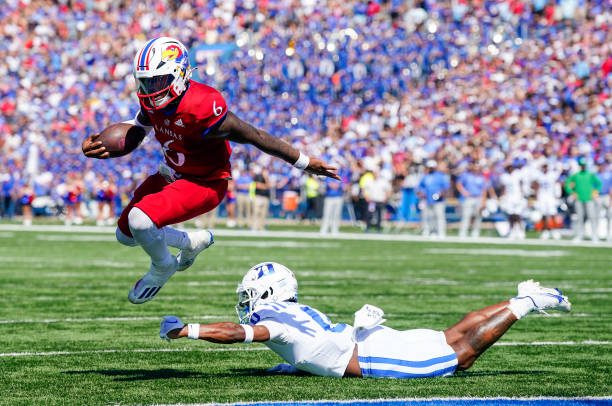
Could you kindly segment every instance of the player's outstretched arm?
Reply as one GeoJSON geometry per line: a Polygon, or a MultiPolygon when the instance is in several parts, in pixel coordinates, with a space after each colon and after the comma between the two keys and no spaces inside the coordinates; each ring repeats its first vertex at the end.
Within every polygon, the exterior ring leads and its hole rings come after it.
{"type": "Polygon", "coordinates": [[[226,134],[228,138],[232,141],[243,144],[247,143],[253,145],[264,152],[282,159],[291,164],[312,174],[325,176],[339,180],[340,179],[336,172],[337,168],[329,165],[317,158],[308,158],[284,140],[274,137],[262,130],[258,129],[242,120],[230,111],[218,130],[217,134],[226,134]]]}
{"type": "Polygon", "coordinates": [[[216,343],[229,344],[241,342],[263,342],[270,340],[270,334],[268,330],[265,326],[255,326],[243,325],[231,322],[224,322],[208,324],[191,324],[185,325],[178,317],[172,316],[165,316],[162,320],[160,330],[160,337],[164,339],[176,339],[185,337],[204,340],[216,343]]]}

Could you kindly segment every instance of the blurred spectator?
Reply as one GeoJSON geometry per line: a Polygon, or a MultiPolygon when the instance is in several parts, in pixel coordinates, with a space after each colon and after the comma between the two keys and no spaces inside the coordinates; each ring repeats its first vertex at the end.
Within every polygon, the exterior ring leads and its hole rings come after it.
{"type": "Polygon", "coordinates": [[[525,239],[525,232],[522,217],[527,208],[527,200],[524,193],[525,189],[524,182],[524,174],[520,169],[523,165],[518,158],[514,162],[506,166],[506,172],[501,175],[500,180],[502,191],[500,199],[500,206],[502,211],[507,215],[509,224],[509,230],[507,237],[511,239],[525,239]]]}
{"type": "Polygon", "coordinates": [[[81,175],[75,172],[69,172],[67,181],[64,185],[63,190],[63,196],[65,208],[65,219],[64,221],[65,225],[82,224],[81,209],[84,188],[81,175]]]}
{"type": "Polygon", "coordinates": [[[358,187],[358,191],[357,200],[355,201],[355,205],[356,219],[362,221],[365,229],[367,227],[369,212],[367,192],[369,185],[375,178],[373,172],[375,169],[374,165],[369,162],[364,171],[360,175],[357,183],[358,187]]]}
{"type": "Polygon", "coordinates": [[[255,165],[253,171],[254,193],[253,212],[251,226],[252,231],[260,231],[265,229],[265,225],[268,214],[270,202],[270,184],[267,170],[255,165]]]}
{"type": "Polygon", "coordinates": [[[306,177],[304,186],[305,192],[306,202],[306,206],[304,215],[304,219],[309,220],[312,222],[318,218],[319,218],[320,195],[319,190],[321,185],[317,177],[313,175],[309,174],[306,177]]]}
{"type": "Polygon", "coordinates": [[[0,173],[0,217],[4,217],[11,220],[15,214],[16,199],[16,195],[17,191],[15,178],[13,174],[7,171],[1,170],[0,173]]]}
{"type": "Polygon", "coordinates": [[[608,160],[607,165],[602,168],[601,177],[602,184],[600,197],[601,209],[603,212],[603,216],[607,222],[607,231],[606,236],[608,242],[612,242],[612,153],[608,155],[608,160]]]}
{"type": "Polygon", "coordinates": [[[463,238],[467,237],[470,224],[473,217],[473,223],[471,237],[479,237],[480,231],[482,216],[482,211],[485,207],[487,192],[490,187],[477,162],[473,161],[469,164],[469,168],[459,176],[456,185],[460,194],[461,210],[461,221],[459,237],[463,238]]]}
{"type": "Polygon", "coordinates": [[[218,207],[214,209],[195,218],[195,224],[196,228],[201,229],[214,229],[216,225],[218,217],[218,207]]]}
{"type": "Polygon", "coordinates": [[[253,199],[251,195],[251,186],[253,182],[253,178],[248,170],[242,170],[235,180],[237,214],[237,227],[246,227],[251,225],[252,221],[253,199]]]}
{"type": "Polygon", "coordinates": [[[602,185],[601,181],[596,174],[587,169],[587,160],[583,157],[579,157],[578,162],[580,168],[579,171],[570,176],[565,182],[565,188],[570,197],[574,202],[576,218],[574,225],[574,241],[580,241],[584,238],[585,230],[585,213],[590,223],[591,233],[591,239],[596,242],[598,238],[597,232],[598,228],[599,214],[597,208],[597,198],[602,185]]]}
{"type": "Polygon", "coordinates": [[[110,225],[114,224],[114,220],[115,206],[114,204],[116,192],[117,194],[116,186],[108,180],[104,179],[101,175],[97,179],[96,194],[95,198],[97,202],[97,217],[96,224],[100,226],[105,225],[110,225]]]}
{"type": "Polygon", "coordinates": [[[418,165],[409,165],[407,169],[407,174],[403,177],[401,186],[402,194],[400,209],[400,219],[407,222],[410,221],[414,221],[416,217],[418,200],[416,190],[420,180],[420,176],[418,172],[418,165]]]}
{"type": "Polygon", "coordinates": [[[367,182],[365,186],[365,196],[367,204],[367,223],[366,230],[370,231],[374,229],[379,232],[382,231],[382,223],[384,211],[387,203],[391,195],[392,190],[390,181],[382,175],[378,169],[377,169],[372,172],[373,177],[371,181],[367,182]]]}
{"type": "Polygon", "coordinates": [[[27,183],[21,185],[19,192],[20,198],[20,202],[23,214],[23,225],[28,226],[32,225],[33,214],[32,211],[32,203],[35,197],[34,192],[31,186],[27,183]]]}
{"type": "Polygon", "coordinates": [[[560,185],[559,183],[560,173],[552,168],[550,162],[544,161],[535,175],[535,181],[533,186],[536,192],[536,199],[535,208],[542,217],[542,228],[541,239],[548,239],[552,236],[556,240],[561,238],[560,232],[555,226],[555,217],[558,212],[560,192],[560,185]]]}
{"type": "Polygon", "coordinates": [[[424,236],[430,236],[433,228],[437,237],[444,238],[446,235],[446,196],[450,188],[450,177],[439,168],[437,162],[433,160],[429,160],[426,164],[426,173],[420,182],[417,193],[421,201],[422,231],[424,236]]]}
{"type": "Polygon", "coordinates": [[[228,182],[228,190],[225,199],[225,206],[227,214],[227,218],[226,225],[228,228],[232,228],[236,227],[236,188],[234,179],[228,182]]]}
{"type": "Polygon", "coordinates": [[[338,234],[342,217],[342,212],[344,200],[344,183],[329,178],[325,178],[325,195],[323,205],[323,215],[320,229],[320,233],[325,234],[338,234]]]}

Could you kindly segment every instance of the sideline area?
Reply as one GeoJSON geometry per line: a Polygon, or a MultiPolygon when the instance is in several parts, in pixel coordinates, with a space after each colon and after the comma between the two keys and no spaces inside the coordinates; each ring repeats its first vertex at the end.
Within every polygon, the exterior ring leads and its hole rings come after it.
{"type": "MultiPolygon", "coordinates": [[[[391,241],[447,243],[507,245],[522,246],[552,246],[571,247],[612,248],[612,242],[602,241],[596,243],[589,241],[575,242],[571,240],[544,240],[536,239],[512,240],[496,237],[461,238],[454,236],[449,236],[444,239],[407,234],[390,234],[356,233],[347,232],[333,235],[320,233],[315,231],[261,231],[255,232],[248,230],[224,229],[212,229],[215,236],[228,237],[255,238],[263,238],[332,240],[391,241]]],[[[25,226],[18,224],[0,224],[0,232],[50,232],[73,233],[97,233],[114,235],[116,227],[106,226],[95,226],[77,225],[73,226],[57,225],[39,225],[25,226]]]]}

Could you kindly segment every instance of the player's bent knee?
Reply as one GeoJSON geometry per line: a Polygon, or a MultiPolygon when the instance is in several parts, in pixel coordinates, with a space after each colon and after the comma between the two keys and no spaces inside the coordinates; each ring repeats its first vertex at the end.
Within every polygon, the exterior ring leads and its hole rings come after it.
{"type": "Polygon", "coordinates": [[[133,207],[128,214],[128,222],[130,230],[146,230],[156,226],[147,214],[137,207],[133,207]]]}
{"type": "Polygon", "coordinates": [[[119,227],[117,227],[116,232],[116,237],[117,241],[123,245],[131,247],[137,246],[138,245],[135,240],[131,237],[128,236],[121,231],[119,227]]]}
{"type": "Polygon", "coordinates": [[[472,366],[478,355],[476,351],[463,338],[453,343],[448,344],[453,348],[457,357],[458,364],[457,368],[460,370],[465,370],[472,366]]]}

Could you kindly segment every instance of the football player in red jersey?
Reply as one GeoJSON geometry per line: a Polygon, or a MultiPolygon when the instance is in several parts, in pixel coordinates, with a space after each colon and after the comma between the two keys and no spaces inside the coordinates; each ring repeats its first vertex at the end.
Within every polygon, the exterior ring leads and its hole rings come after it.
{"type": "MultiPolygon", "coordinates": [[[[310,158],[286,142],[248,124],[229,111],[221,93],[213,88],[190,79],[192,73],[186,47],[174,38],[160,37],[149,41],[139,50],[134,59],[134,73],[141,108],[131,124],[143,129],[141,139],[153,130],[156,138],[161,145],[165,160],[160,166],[160,172],[148,177],[135,191],[133,199],[121,214],[116,234],[119,243],[130,246],[140,245],[152,259],[150,269],[134,286],[127,296],[132,303],[143,303],[154,298],[165,283],[175,272],[184,270],[192,265],[197,255],[213,243],[213,234],[207,230],[187,233],[169,226],[182,222],[214,209],[225,196],[231,174],[230,161],[231,149],[229,141],[251,144],[268,154],[278,157],[298,168],[314,174],[339,179],[335,168],[316,158],[310,158]],[[168,246],[179,248],[179,254],[175,257],[168,251],[168,246]]],[[[87,157],[105,159],[111,155],[97,138],[98,134],[86,137],[81,148],[87,157]]]]}

